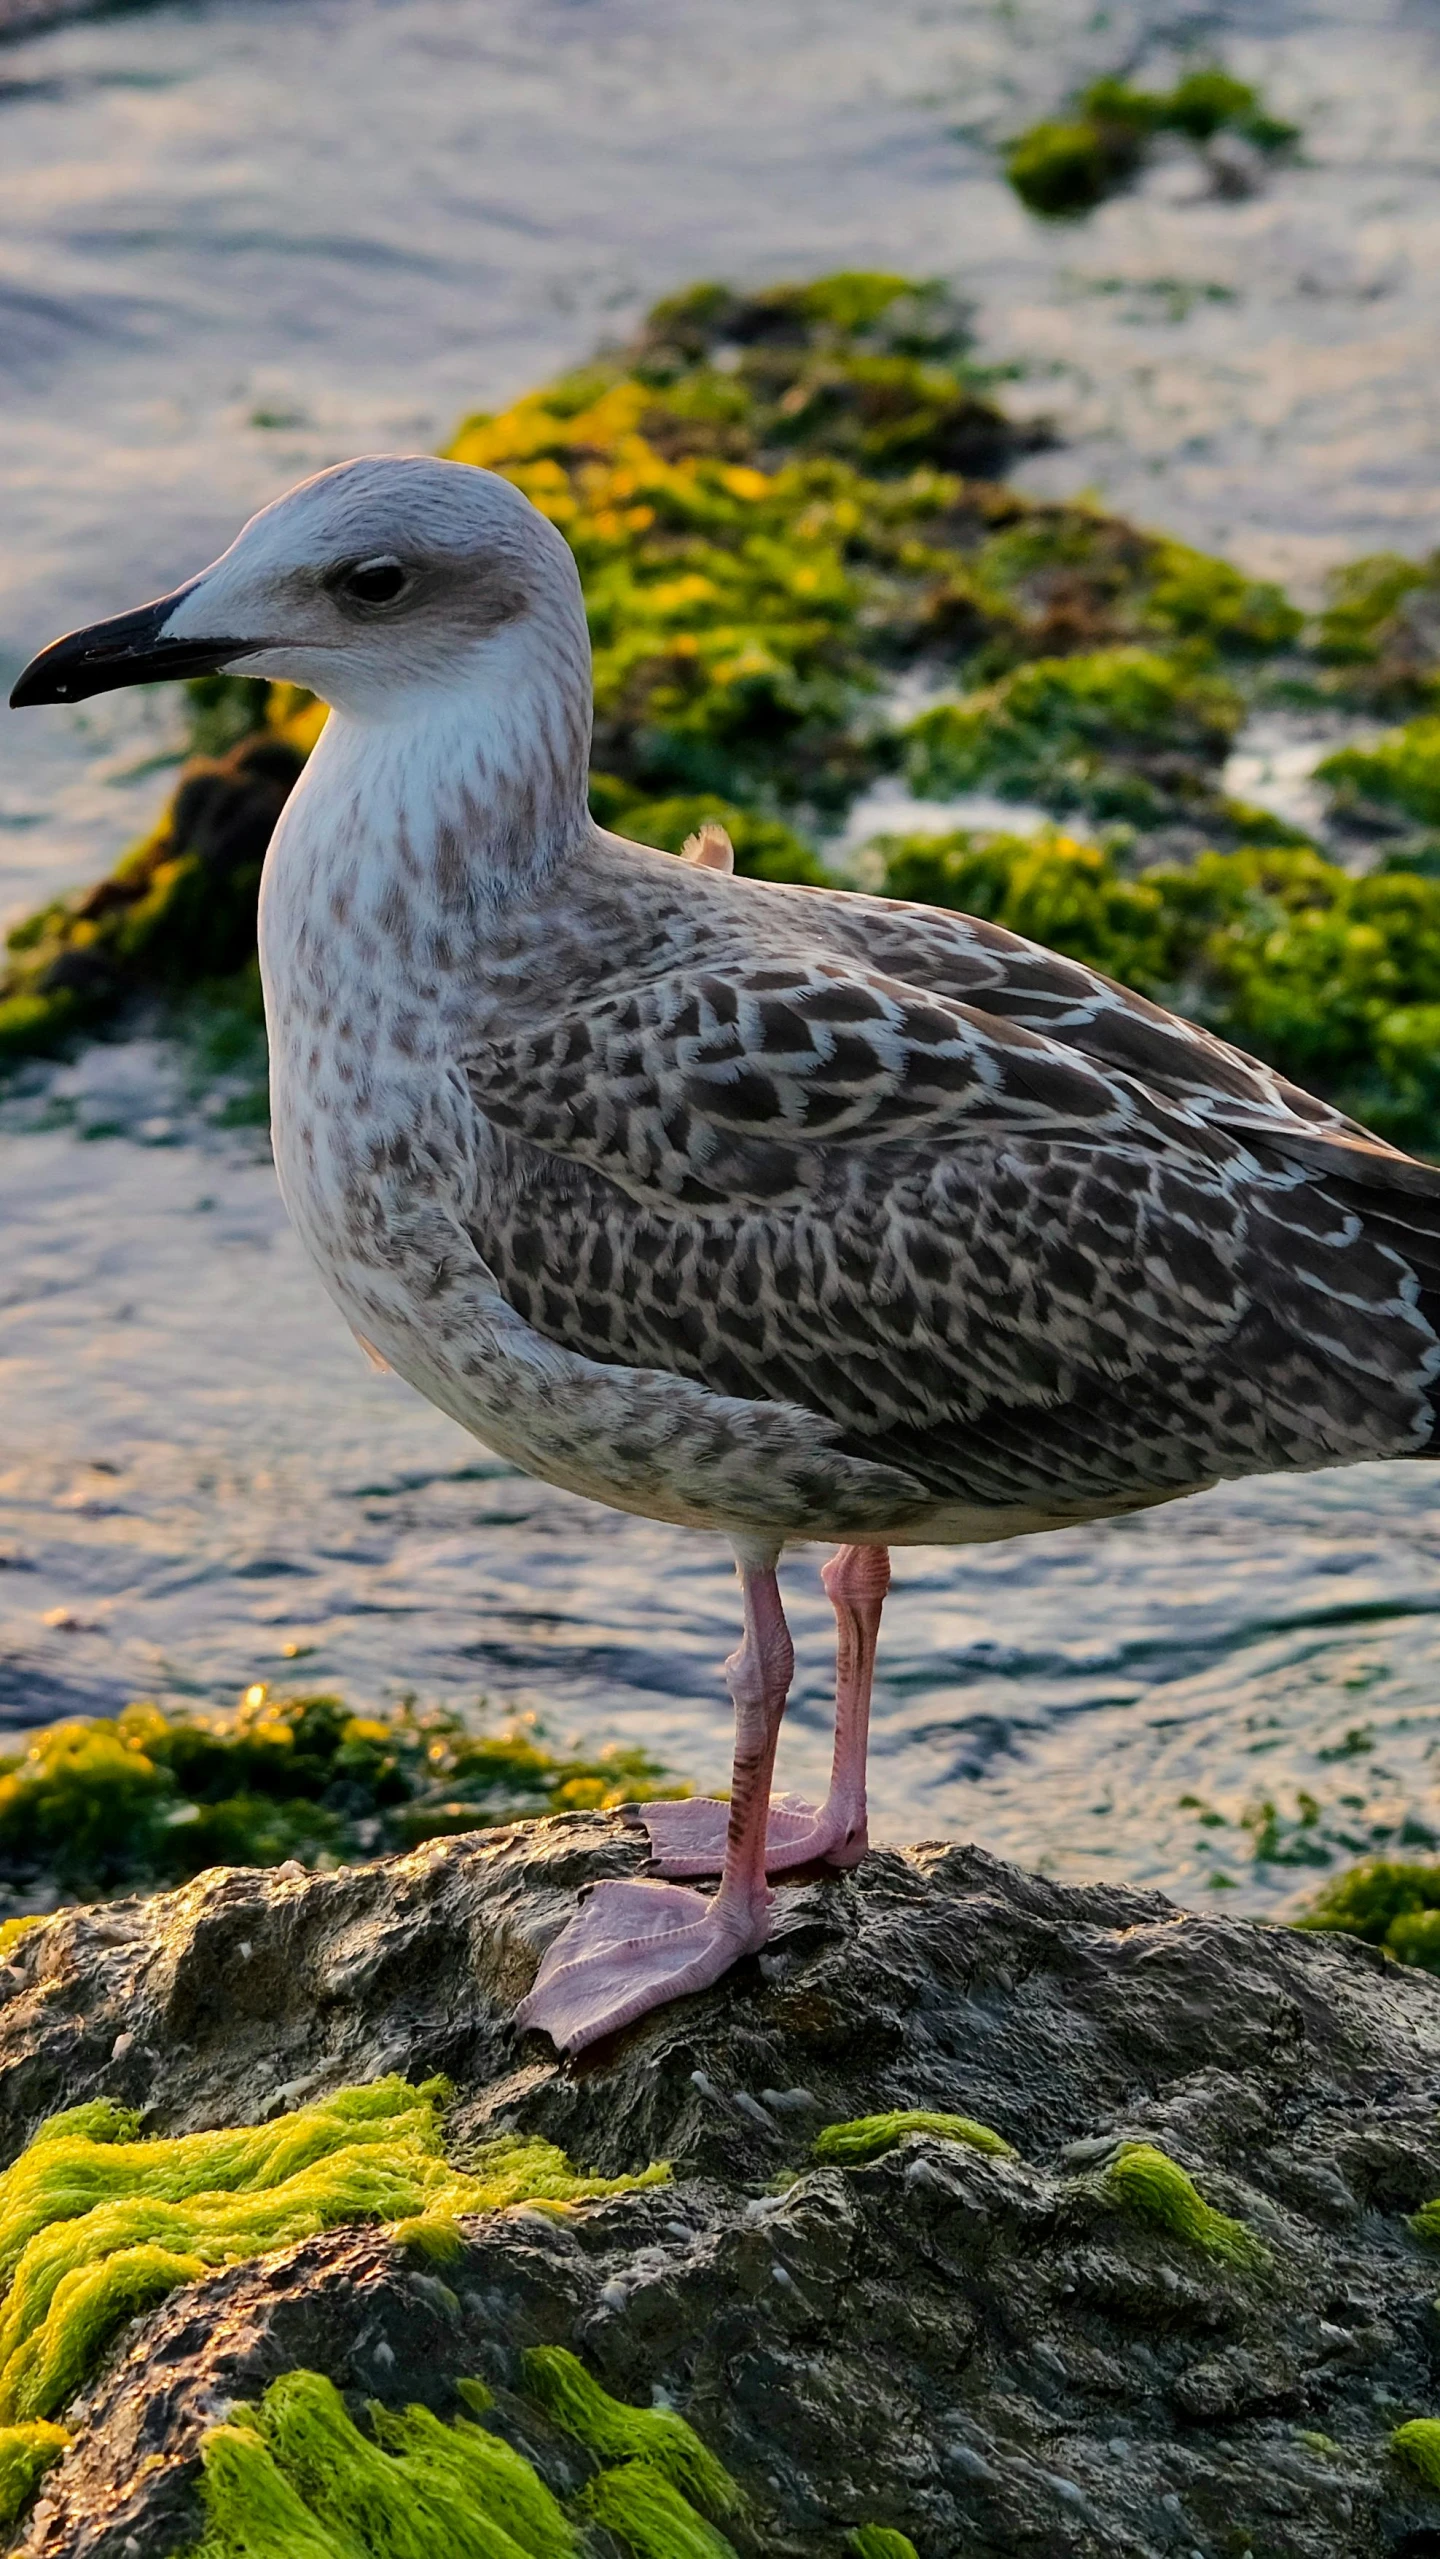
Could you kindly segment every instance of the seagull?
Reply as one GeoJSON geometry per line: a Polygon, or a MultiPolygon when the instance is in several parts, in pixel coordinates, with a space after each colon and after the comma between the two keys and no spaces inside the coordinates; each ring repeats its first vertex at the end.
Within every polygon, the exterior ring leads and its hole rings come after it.
{"type": "Polygon", "coordinates": [[[737,1726],[730,1797],[645,1807],[657,1875],[597,1884],[550,1945],[516,2018],[573,2053],[716,1979],[767,1940],[774,1898],[767,1876],[864,1856],[869,1703],[892,1546],[990,1541],[1128,1513],[1246,1474],[1435,1453],[1440,1352],[1440,1176],[1238,1051],[1088,969],[982,920],[862,895],[737,877],[718,827],[675,858],[597,827],[586,805],[592,674],[580,579],[564,538],[511,483],[476,467],[405,456],[361,458],[312,477],[257,515],[216,563],[158,602],[55,641],[20,676],[14,705],[70,703],[116,686],[228,669],[294,682],[333,707],[268,849],[259,918],[278,1176],[292,1222],[352,1330],[418,1392],[520,1468],[606,1505],[728,1538],[739,1570],[743,1639],[725,1667],[737,1726]],[[771,1794],[793,1657],[775,1572],[786,1545],[832,1544],[823,1578],[837,1618],[836,1750],[823,1805],[771,1794]]]}

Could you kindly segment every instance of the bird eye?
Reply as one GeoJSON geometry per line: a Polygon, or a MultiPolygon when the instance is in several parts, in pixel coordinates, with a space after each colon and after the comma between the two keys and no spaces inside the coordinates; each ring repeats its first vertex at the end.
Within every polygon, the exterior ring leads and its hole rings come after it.
{"type": "Polygon", "coordinates": [[[388,555],[355,563],[344,570],[336,582],[336,594],[345,601],[365,606],[382,606],[396,601],[409,583],[408,572],[399,560],[388,555]]]}

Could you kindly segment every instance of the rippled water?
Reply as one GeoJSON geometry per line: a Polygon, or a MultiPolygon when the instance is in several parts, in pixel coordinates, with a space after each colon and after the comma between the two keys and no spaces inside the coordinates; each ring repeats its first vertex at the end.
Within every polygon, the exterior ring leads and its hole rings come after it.
{"type": "MultiPolygon", "coordinates": [[[[1386,543],[1419,553],[1437,539],[1436,317],[1440,291],[1440,22],[1429,0],[1257,0],[1183,19],[1306,127],[1307,159],[1249,202],[1200,200],[1193,163],[1176,160],[1077,232],[1033,226],[995,178],[991,142],[1179,14],[1046,0],[982,6],[828,0],[328,0],[219,0],[73,25],[0,52],[0,658],[10,669],[54,629],[154,593],[215,552],[247,510],[306,469],[368,445],[420,445],[575,356],[658,292],[705,272],[764,277],[864,262],[963,275],[986,354],[1025,367],[1010,397],[1058,417],[1068,441],[1026,466],[1032,488],[1081,488],[1303,586],[1329,561],[1386,543]]],[[[736,1625],[727,1559],[704,1541],[615,1517],[514,1477],[360,1358],[289,1241],[267,1164],[198,1131],[160,1054],[96,1051],[39,1106],[0,1113],[0,1716],[14,1724],[145,1693],[222,1700],[253,1676],[540,1710],[556,1727],[640,1739],[705,1783],[724,1778],[728,1725],[717,1667],[736,1625]]],[[[973,1553],[902,1557],[888,1620],[873,1776],[882,1835],[965,1834],[1060,1871],[1130,1874],[1264,1908],[1308,1880],[1311,1859],[1440,1822],[1431,1753],[1440,1734],[1440,1501],[1423,1469],[1383,1469],[1234,1488],[1141,1520],[973,1553]]],[[[168,788],[175,706],[156,694],[6,723],[0,748],[0,914],[102,868],[168,788]]],[[[802,1668],[783,1774],[799,1784],[824,1775],[829,1626],[812,1556],[786,1566],[802,1668]]],[[[1304,795],[1305,740],[1283,730],[1251,738],[1252,783],[1304,795]]]]}

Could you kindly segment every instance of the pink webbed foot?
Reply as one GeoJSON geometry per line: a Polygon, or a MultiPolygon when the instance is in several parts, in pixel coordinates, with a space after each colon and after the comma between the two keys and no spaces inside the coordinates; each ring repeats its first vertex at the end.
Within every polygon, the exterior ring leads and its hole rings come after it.
{"type": "MultiPolygon", "coordinates": [[[[821,1861],[843,1868],[859,1863],[868,1846],[863,1810],[855,1822],[829,1803],[819,1809],[796,1795],[773,1796],[768,1809],[764,1862],[767,1874],[777,1874],[821,1861]]],[[[662,1875],[677,1877],[710,1875],[722,1870],[729,1825],[730,1805],[707,1797],[647,1804],[638,1812],[662,1875]]]]}
{"type": "Polygon", "coordinates": [[[742,1956],[764,1943],[769,1927],[768,1908],[728,1905],[660,1882],[610,1881],[597,1886],[545,1955],[532,1990],[516,2011],[516,2023],[547,2032],[560,2050],[574,2053],[631,2023],[654,2008],[712,1985],[742,1956]]]}

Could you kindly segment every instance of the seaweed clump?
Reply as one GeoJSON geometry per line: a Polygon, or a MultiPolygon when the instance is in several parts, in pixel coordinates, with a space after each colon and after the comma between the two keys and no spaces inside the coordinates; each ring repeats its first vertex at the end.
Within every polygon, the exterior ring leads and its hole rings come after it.
{"type": "Polygon", "coordinates": [[[591,1755],[554,1752],[524,1727],[477,1735],[456,1713],[403,1705],[383,1714],[355,1715],[334,1695],[275,1698],[257,1683],[234,1712],[207,1716],[169,1714],[153,1703],[132,1704],[113,1718],[71,1719],[39,1730],[21,1750],[0,1754],[0,1889],[15,1899],[80,1898],[180,1882],[216,1864],[336,1864],[510,1821],[684,1792],[638,1748],[611,1747],[591,1755]]]}
{"type": "Polygon", "coordinates": [[[1203,147],[1222,133],[1233,135],[1264,156],[1274,156],[1297,143],[1299,129],[1275,117],[1264,105],[1257,90],[1215,65],[1193,67],[1169,90],[1146,90],[1114,74],[1094,81],[1073,100],[1063,114],[1030,127],[1009,145],[1003,166],[1010,185],[1030,212],[1049,220],[1079,219],[1134,181],[1145,166],[1157,136],[1169,133],[1203,147]]]}
{"type": "Polygon", "coordinates": [[[532,2375],[537,2356],[575,2367],[584,2388],[569,2381],[560,2406],[581,2418],[579,2427],[559,2419],[601,2462],[567,2513],[531,2462],[481,2422],[492,2403],[483,2384],[461,2380],[455,2390],[470,2414],[446,2425],[429,2408],[369,2406],[372,2435],[363,2434],[333,2383],[316,2371],[291,2371],[272,2382],[258,2406],[240,2408],[203,2439],[201,2495],[208,2527],[190,2559],[406,2559],[573,2559],[584,2523],[601,2522],[642,2559],[734,2559],[733,2547],[676,2482],[700,2469],[705,2485],[693,2492],[714,2510],[735,2511],[740,2496],[735,2484],[680,2418],[668,2418],[669,2434],[645,2426],[652,2414],[613,2399],[563,2350],[538,2349],[525,2359],[528,2386],[553,2415],[551,2379],[532,2375]],[[641,2450],[616,2452],[628,2425],[641,2450]],[[692,2450],[678,2466],[673,2453],[686,2437],[692,2450]]]}
{"type": "Polygon", "coordinates": [[[1351,1934],[1383,1949],[1398,1960],[1440,1975],[1440,1864],[1371,1859],[1359,1863],[1323,1886],[1294,1925],[1301,1929],[1351,1934]]]}
{"type": "Polygon", "coordinates": [[[19,2504],[66,2439],[54,2421],[88,2379],[117,2328],[182,2284],[201,2280],[209,2271],[354,2220],[398,2225],[402,2237],[460,2215],[536,2198],[555,2208],[657,2182],[669,2172],[659,2166],[617,2180],[585,2177],[547,2142],[506,2135],[479,2147],[463,2169],[445,2158],[438,2119],[449,2089],[439,2080],[417,2087],[394,2075],[331,2095],[267,2123],[142,2142],[133,2112],[103,2098],[47,2121],[0,2180],[0,2484],[19,2504]]]}
{"type": "Polygon", "coordinates": [[[1105,2169],[1102,2180],[1105,2192],[1114,2201],[1154,2227],[1205,2254],[1241,2267],[1262,2265],[1267,2255],[1262,2245],[1241,2222],[1216,2210],[1206,2202],[1188,2174],[1159,2148],[1149,2143],[1125,2142],[1105,2169]]]}
{"type": "Polygon", "coordinates": [[[818,2161],[856,2167],[884,2155],[909,2135],[921,2134],[959,2143],[994,2156],[1014,2157],[1013,2147],[991,2128],[964,2115],[911,2109],[873,2115],[827,2126],[815,2139],[814,2154],[818,2161]]]}

